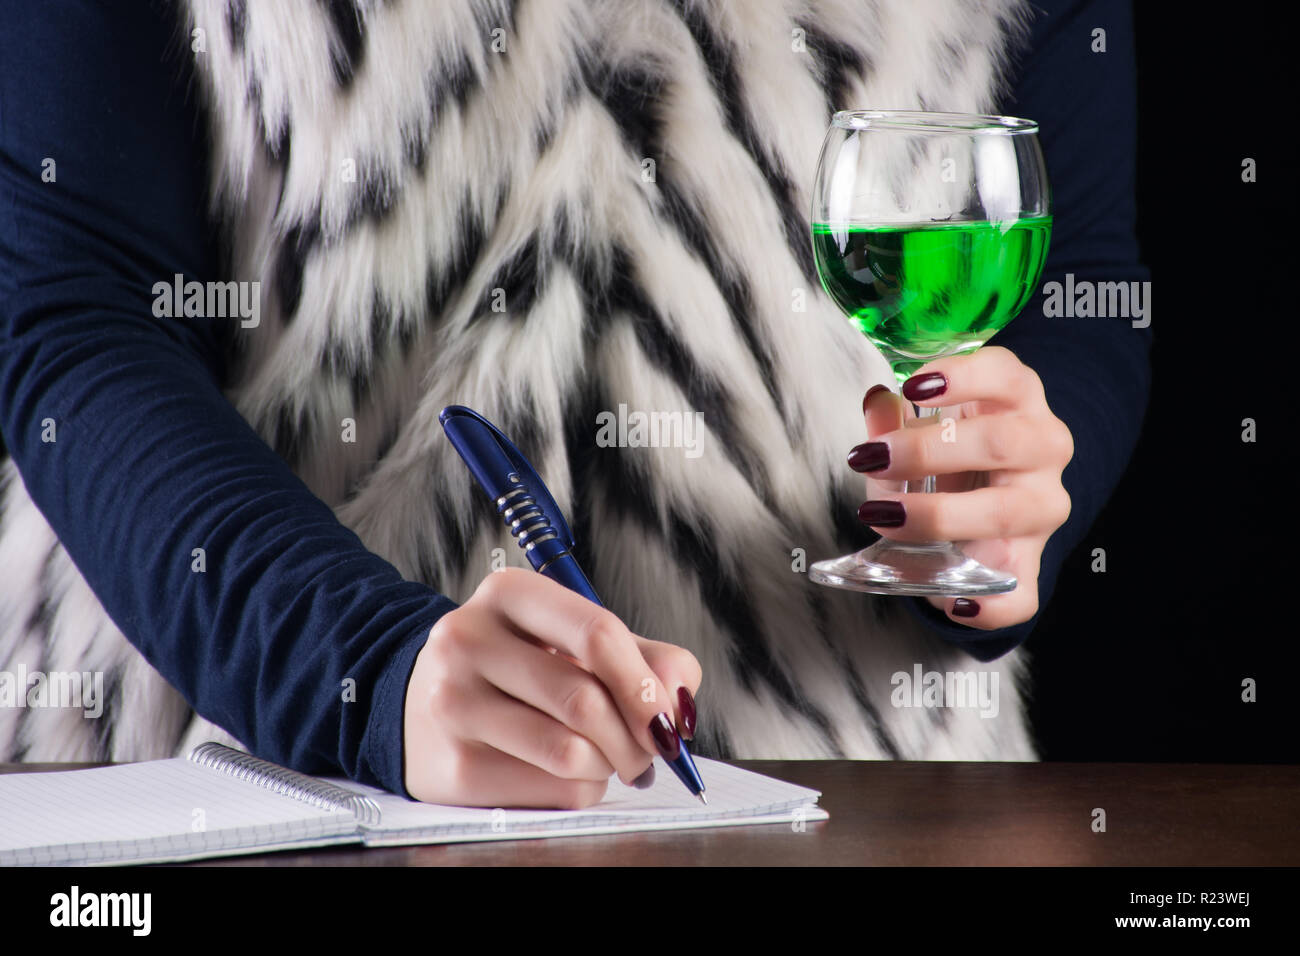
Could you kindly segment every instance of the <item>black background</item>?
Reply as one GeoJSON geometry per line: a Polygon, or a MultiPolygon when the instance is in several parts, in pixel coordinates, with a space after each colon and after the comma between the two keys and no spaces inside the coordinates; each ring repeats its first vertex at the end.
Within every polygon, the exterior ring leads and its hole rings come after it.
{"type": "Polygon", "coordinates": [[[1129,471],[1094,527],[1063,568],[1056,593],[1025,646],[1034,662],[1030,714],[1044,759],[1218,762],[1293,762],[1300,758],[1300,722],[1295,711],[1297,568],[1291,461],[1295,429],[1287,402],[1293,361],[1287,333],[1297,310],[1285,282],[1300,266],[1280,227],[1296,222],[1295,155],[1282,141],[1294,139],[1295,53],[1280,49],[1289,31],[1254,7],[1214,8],[1216,16],[1196,18],[1185,7],[1138,1],[1135,17],[1139,94],[1138,230],[1144,260],[1152,270],[1153,390],[1141,438],[1129,471]],[[1090,571],[1095,546],[1106,549],[1107,572],[1090,571]],[[1257,182],[1242,183],[1242,160],[1257,161],[1257,182]],[[1257,703],[1242,702],[1242,680],[1256,680],[1257,703]],[[1256,420],[1256,443],[1240,440],[1245,417],[1256,420]]]}

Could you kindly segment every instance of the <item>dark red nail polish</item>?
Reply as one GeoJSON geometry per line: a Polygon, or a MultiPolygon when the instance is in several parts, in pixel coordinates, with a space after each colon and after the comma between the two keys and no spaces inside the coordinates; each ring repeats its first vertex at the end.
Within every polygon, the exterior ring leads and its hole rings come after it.
{"type": "Polygon", "coordinates": [[[962,617],[975,617],[979,612],[979,605],[976,601],[962,598],[956,599],[951,613],[955,616],[962,617]]]}
{"type": "Polygon", "coordinates": [[[902,392],[907,399],[914,402],[921,402],[941,395],[946,391],[948,383],[946,378],[942,373],[933,372],[909,378],[902,386],[902,392]]]}
{"type": "Polygon", "coordinates": [[[905,522],[905,511],[903,505],[897,501],[866,501],[858,508],[858,518],[864,523],[872,526],[885,527],[899,527],[905,522]]]}
{"type": "Polygon", "coordinates": [[[680,687],[678,693],[679,706],[682,721],[681,736],[687,740],[692,740],[695,735],[697,714],[692,695],[686,687],[680,687]]]}
{"type": "Polygon", "coordinates": [[[664,760],[670,762],[677,759],[680,754],[680,743],[679,738],[667,714],[659,712],[650,723],[650,732],[659,751],[664,760]]]}
{"type": "Polygon", "coordinates": [[[655,778],[655,769],[653,764],[632,782],[633,787],[639,789],[647,789],[653,785],[655,778]]]}
{"type": "Polygon", "coordinates": [[[882,384],[878,384],[871,387],[864,396],[863,405],[863,413],[866,414],[868,404],[873,395],[880,391],[884,390],[887,391],[888,387],[882,384]]]}
{"type": "Polygon", "coordinates": [[[883,442],[868,442],[856,446],[849,452],[847,460],[850,467],[859,472],[872,472],[886,468],[890,462],[890,450],[888,444],[883,442]]]}

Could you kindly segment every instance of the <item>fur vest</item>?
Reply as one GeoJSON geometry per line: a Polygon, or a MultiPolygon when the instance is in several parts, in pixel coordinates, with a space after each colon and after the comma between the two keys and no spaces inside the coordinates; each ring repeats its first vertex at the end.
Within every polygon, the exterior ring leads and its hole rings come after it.
{"type": "MultiPolygon", "coordinates": [[[[262,283],[261,323],[231,331],[229,400],[350,529],[404,574],[463,602],[495,564],[525,562],[440,430],[437,413],[452,402],[477,408],[521,444],[572,521],[597,592],[635,632],[688,647],[703,664],[695,753],[725,758],[1037,759],[1023,713],[1024,651],[984,664],[926,632],[892,599],[821,588],[802,573],[808,562],[862,547],[872,536],[854,517],[865,486],[845,464],[847,450],[864,439],[861,399],[871,384],[893,380],[884,361],[820,290],[811,255],[808,209],[818,153],[833,109],[870,107],[985,112],[997,109],[1007,66],[1024,31],[1025,0],[342,0],[302,3],[190,0],[178,47],[194,57],[213,140],[212,215],[227,242],[230,278],[262,283]],[[918,676],[985,673],[998,708],[922,706],[918,676]],[[677,441],[657,441],[645,424],[682,422],[677,441]]],[[[0,530],[0,670],[103,671],[109,701],[99,721],[74,708],[0,708],[0,760],[142,760],[181,754],[204,738],[239,743],[194,713],[112,623],[5,461],[0,530]]]]}

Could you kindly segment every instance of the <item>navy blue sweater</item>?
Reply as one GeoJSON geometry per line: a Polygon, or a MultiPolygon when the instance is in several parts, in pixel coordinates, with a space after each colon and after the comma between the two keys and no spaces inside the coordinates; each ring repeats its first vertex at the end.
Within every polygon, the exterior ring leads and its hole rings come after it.
{"type": "MultiPolygon", "coordinates": [[[[118,627],[194,708],[268,759],[308,772],[335,772],[403,794],[404,687],[432,623],[456,605],[425,586],[407,581],[338,521],[224,399],[218,331],[205,319],[159,319],[152,316],[153,284],[178,272],[191,279],[221,278],[206,207],[204,126],[173,25],[145,3],[104,4],[90,0],[5,1],[0,7],[0,430],[30,494],[118,627]],[[205,548],[207,571],[193,571],[191,553],[205,548]],[[356,703],[342,702],[346,679],[356,681],[356,703]]],[[[1073,271],[1077,279],[1143,280],[1134,235],[1134,105],[1131,15],[1125,2],[1045,3],[1014,71],[1002,111],[1039,119],[1054,190],[1055,226],[1045,282],[1073,271]],[[1106,27],[1108,52],[1091,53],[1091,30],[1106,27]]],[[[1133,449],[1149,383],[1147,335],[1121,320],[1044,318],[1033,301],[998,339],[1041,374],[1051,407],[1074,431],[1077,455],[1064,476],[1074,512],[1044,553],[1039,589],[1046,601],[1062,561],[1100,510],[1133,449]]],[[[995,659],[1024,640],[1035,622],[988,633],[952,623],[921,601],[901,602],[979,660],[995,659]]]]}

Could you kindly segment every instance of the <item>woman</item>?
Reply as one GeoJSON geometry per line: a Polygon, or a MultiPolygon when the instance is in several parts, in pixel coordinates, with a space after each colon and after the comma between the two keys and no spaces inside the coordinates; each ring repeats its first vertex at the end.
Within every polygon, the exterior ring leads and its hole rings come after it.
{"type": "Polygon", "coordinates": [[[100,722],[69,708],[0,708],[0,759],[146,759],[215,736],[306,772],[337,772],[433,803],[579,807],[600,800],[610,774],[644,786],[674,727],[706,757],[1033,759],[1020,696],[1026,638],[1061,566],[1114,485],[1132,448],[1147,388],[1146,335],[1118,321],[1044,319],[1038,301],[979,354],[931,363],[912,382],[982,439],[936,460],[882,384],[890,372],[817,287],[806,229],[812,173],[830,112],[860,106],[1019,113],[1041,120],[1057,220],[1045,279],[1141,279],[1132,232],[1132,68],[1126,4],[1106,1],[1033,13],[1023,1],[774,4],[677,0],[296,4],[192,1],[172,21],[70,2],[6,6],[0,132],[0,317],[6,474],[0,544],[0,667],[105,672],[109,703],[100,722]],[[533,573],[494,570],[520,556],[437,427],[437,411],[455,402],[479,409],[522,445],[567,511],[606,613],[533,573]],[[972,602],[867,597],[810,585],[805,562],[863,545],[875,535],[970,539],[969,551],[1018,574],[1017,591],[972,602]],[[914,671],[985,672],[1001,691],[997,711],[909,707],[892,692],[914,671]],[[604,447],[596,422],[622,411],[702,413],[698,447],[604,447]],[[928,469],[979,489],[917,500],[891,483],[928,469]],[[240,314],[186,290],[186,282],[243,282],[240,314]]]}

